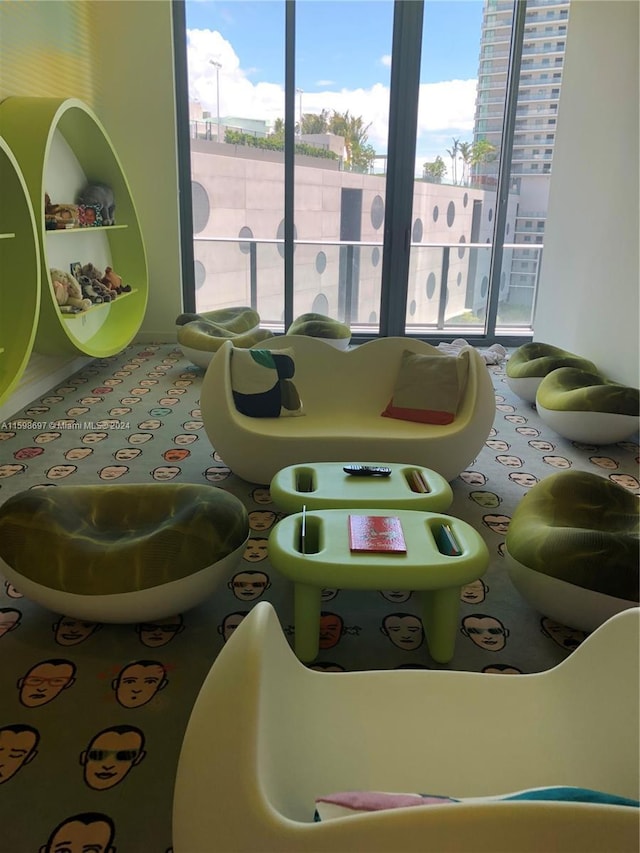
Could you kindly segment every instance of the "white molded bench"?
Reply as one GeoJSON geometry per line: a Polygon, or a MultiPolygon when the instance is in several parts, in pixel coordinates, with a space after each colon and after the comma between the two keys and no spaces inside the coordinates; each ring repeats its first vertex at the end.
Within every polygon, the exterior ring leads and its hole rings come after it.
{"type": "Polygon", "coordinates": [[[295,373],[293,379],[302,400],[304,415],[299,417],[253,418],[237,412],[232,395],[230,371],[232,343],[225,343],[215,355],[204,378],[201,394],[201,408],[205,429],[214,448],[235,474],[250,482],[269,483],[276,472],[290,465],[306,462],[374,460],[414,464],[433,469],[450,481],[472,462],[489,434],[495,416],[495,400],[492,382],[484,361],[474,347],[468,347],[469,367],[466,385],[454,421],[447,425],[424,424],[380,416],[391,397],[404,350],[445,357],[441,351],[421,341],[402,337],[379,338],[347,351],[340,351],[317,339],[305,336],[282,336],[262,342],[256,348],[273,350],[290,348],[294,351],[295,373]]]}

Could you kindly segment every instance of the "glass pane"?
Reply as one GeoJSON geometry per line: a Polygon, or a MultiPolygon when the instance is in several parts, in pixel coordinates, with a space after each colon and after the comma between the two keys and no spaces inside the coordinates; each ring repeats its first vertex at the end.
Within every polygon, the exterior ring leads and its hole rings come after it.
{"type": "MultiPolygon", "coordinates": [[[[484,332],[489,292],[489,276],[497,194],[497,167],[505,104],[508,56],[512,22],[510,14],[496,15],[497,6],[514,4],[498,0],[461,0],[455,3],[425,2],[421,67],[410,273],[406,329],[408,333],[478,334],[484,332]]],[[[509,203],[510,217],[514,219],[517,203],[514,197],[509,203]]]]}
{"type": "Polygon", "coordinates": [[[295,163],[295,213],[296,239],[293,317],[312,311],[349,323],[353,332],[379,333],[383,231],[385,208],[385,170],[388,128],[390,64],[393,24],[393,0],[327,2],[323,0],[306,0],[296,5],[296,91],[298,151],[295,163]]]}
{"type": "Polygon", "coordinates": [[[282,236],[284,209],[284,179],[283,132],[277,120],[284,115],[285,4],[280,0],[219,2],[202,0],[185,4],[186,9],[196,296],[196,310],[200,312],[237,305],[250,305],[259,311],[263,326],[281,326],[283,321],[284,278],[282,245],[277,242],[282,236]]]}
{"type": "MultiPolygon", "coordinates": [[[[569,15],[569,0],[560,0],[551,4],[546,0],[528,0],[519,83],[511,172],[511,182],[517,192],[518,208],[516,217],[505,237],[505,251],[501,273],[501,299],[498,310],[496,329],[498,333],[531,329],[542,256],[555,137],[559,109],[563,62],[569,15]]],[[[510,4],[498,2],[496,14],[499,19],[507,14],[502,7],[510,4]]]]}

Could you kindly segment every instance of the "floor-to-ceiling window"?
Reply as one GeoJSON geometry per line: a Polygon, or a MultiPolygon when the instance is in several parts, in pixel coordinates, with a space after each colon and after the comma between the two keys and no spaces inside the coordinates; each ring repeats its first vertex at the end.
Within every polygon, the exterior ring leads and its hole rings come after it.
{"type": "Polygon", "coordinates": [[[568,1],[532,0],[416,0],[297,0],[201,0],[185,3],[188,78],[195,305],[201,311],[243,303],[256,306],[264,323],[284,332],[288,319],[310,310],[349,322],[356,336],[404,332],[426,338],[472,337],[479,341],[505,334],[530,334],[542,248],[543,212],[551,166],[553,126],[557,114],[560,41],[566,34],[568,1]],[[390,197],[410,170],[408,226],[399,249],[389,235],[393,218],[401,219],[403,199],[390,197]],[[523,200],[524,170],[543,178],[523,200]],[[296,139],[292,170],[286,171],[285,136],[296,139]],[[287,236],[293,243],[293,263],[287,273],[287,236]],[[511,43],[516,20],[520,21],[517,51],[511,43]],[[406,264],[384,260],[406,252],[406,264]],[[288,74],[284,57],[293,40],[288,74]],[[292,221],[287,232],[286,198],[292,221]],[[412,55],[419,66],[416,75],[411,70],[412,55]],[[401,315],[389,319],[397,302],[401,315]],[[543,86],[546,100],[533,96],[543,86]]]}

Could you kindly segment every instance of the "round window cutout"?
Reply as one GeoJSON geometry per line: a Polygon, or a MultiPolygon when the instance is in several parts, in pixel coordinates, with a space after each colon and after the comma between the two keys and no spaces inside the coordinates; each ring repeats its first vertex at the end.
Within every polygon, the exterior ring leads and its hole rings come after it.
{"type": "MultiPolygon", "coordinates": [[[[465,248],[461,245],[460,245],[457,251],[458,255],[459,260],[460,259],[464,258],[465,252],[465,248]]],[[[464,235],[462,235],[459,241],[459,244],[465,244],[466,240],[464,235]]]]}
{"type": "Polygon", "coordinates": [[[463,196],[463,207],[467,208],[469,197],[467,192],[465,192],[463,196]]]}
{"type": "Polygon", "coordinates": [[[451,228],[455,220],[455,216],[456,212],[455,209],[455,205],[453,201],[450,201],[447,208],[447,215],[446,213],[447,225],[451,228]]]}
{"type": "Polygon", "coordinates": [[[423,224],[421,219],[417,218],[413,224],[412,237],[412,242],[417,243],[422,242],[423,232],[423,224]]]}
{"type": "Polygon", "coordinates": [[[491,222],[493,217],[493,209],[491,208],[489,208],[488,213],[488,221],[491,222]]]}
{"type": "Polygon", "coordinates": [[[439,217],[439,209],[437,205],[435,205],[433,209],[433,213],[432,214],[434,223],[435,222],[437,222],[439,217]]]}
{"type": "MultiPolygon", "coordinates": [[[[253,232],[248,226],[244,226],[240,229],[238,237],[243,238],[253,238],[253,232]]],[[[249,254],[251,249],[251,244],[246,242],[240,242],[239,245],[240,252],[244,254],[249,254]]]]}
{"type": "Polygon", "coordinates": [[[458,272],[456,280],[456,283],[458,287],[462,284],[462,273],[460,272],[458,272]]]}
{"type": "Polygon", "coordinates": [[[483,276],[481,283],[481,295],[483,298],[486,297],[487,292],[488,288],[488,278],[487,276],[483,276]]]}
{"type": "Polygon", "coordinates": [[[195,289],[200,290],[203,286],[205,282],[206,278],[206,270],[204,266],[201,261],[197,260],[194,263],[194,271],[195,289]]]}
{"type": "Polygon", "coordinates": [[[312,304],[312,312],[325,316],[329,316],[329,305],[328,300],[325,294],[321,293],[315,296],[312,304]]]}
{"type": "MultiPolygon", "coordinates": [[[[276,236],[276,240],[284,240],[284,219],[282,219],[279,224],[277,229],[276,236]]],[[[277,248],[279,255],[284,259],[284,243],[278,243],[277,248]]],[[[294,223],[293,232],[293,239],[297,241],[297,229],[294,223]]],[[[296,248],[294,244],[294,253],[296,248]]]]}
{"type": "Polygon", "coordinates": [[[507,223],[506,226],[506,234],[509,235],[510,231],[510,223],[507,223]]]}
{"type": "Polygon", "coordinates": [[[316,270],[320,275],[325,271],[327,262],[326,255],[323,251],[319,251],[316,256],[315,263],[316,270]]]}
{"type": "Polygon", "coordinates": [[[192,182],[192,205],[193,227],[194,234],[200,233],[206,228],[210,214],[210,205],[208,195],[206,190],[199,182],[192,182]]]}
{"type": "Polygon", "coordinates": [[[409,308],[409,312],[410,316],[414,316],[416,312],[417,305],[415,300],[411,300],[411,302],[409,308]]]}
{"type": "Polygon", "coordinates": [[[370,312],[368,323],[373,325],[377,324],[377,313],[374,311],[370,312]]]}
{"type": "Polygon", "coordinates": [[[371,217],[371,223],[374,229],[378,230],[382,226],[384,219],[385,208],[383,199],[380,195],[376,195],[373,199],[371,206],[370,219],[371,217]]]}
{"type": "Polygon", "coordinates": [[[371,254],[371,261],[373,266],[375,267],[379,264],[380,260],[380,251],[378,247],[374,247],[371,254]]]}
{"type": "Polygon", "coordinates": [[[435,275],[432,271],[427,278],[426,289],[427,298],[430,300],[433,298],[435,292],[436,286],[436,279],[435,275]]]}

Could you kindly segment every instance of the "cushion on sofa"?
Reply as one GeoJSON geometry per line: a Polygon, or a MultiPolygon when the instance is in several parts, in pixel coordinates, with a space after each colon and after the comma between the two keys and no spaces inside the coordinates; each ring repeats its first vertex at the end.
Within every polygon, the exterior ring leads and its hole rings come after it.
{"type": "Polygon", "coordinates": [[[371,791],[354,791],[340,792],[316,799],[314,820],[318,822],[343,817],[391,809],[418,806],[519,801],[571,802],[625,806],[638,808],[640,803],[632,799],[576,786],[550,786],[552,787],[533,788],[496,796],[466,798],[456,798],[440,795],[409,793],[394,793],[371,791]]]}
{"type": "Polygon", "coordinates": [[[231,360],[231,384],[233,398],[238,411],[250,417],[265,418],[299,415],[303,414],[301,400],[292,378],[295,373],[295,364],[292,349],[273,351],[258,349],[240,349],[234,347],[231,360]]]}
{"type": "Polygon", "coordinates": [[[454,419],[465,388],[469,363],[468,352],[464,351],[457,356],[435,355],[424,355],[405,350],[403,354],[400,368],[396,379],[392,397],[381,416],[424,423],[445,425],[451,423],[454,419]]]}

